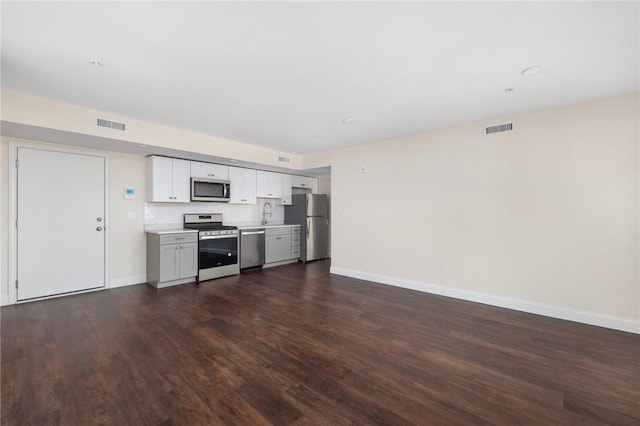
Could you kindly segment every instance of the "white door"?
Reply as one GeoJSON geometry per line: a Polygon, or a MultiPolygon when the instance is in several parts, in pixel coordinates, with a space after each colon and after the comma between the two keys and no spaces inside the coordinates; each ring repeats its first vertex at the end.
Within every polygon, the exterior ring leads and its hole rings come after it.
{"type": "Polygon", "coordinates": [[[101,157],[18,147],[17,192],[17,278],[18,282],[17,297],[19,301],[89,289],[105,287],[105,158],[101,157]]]}

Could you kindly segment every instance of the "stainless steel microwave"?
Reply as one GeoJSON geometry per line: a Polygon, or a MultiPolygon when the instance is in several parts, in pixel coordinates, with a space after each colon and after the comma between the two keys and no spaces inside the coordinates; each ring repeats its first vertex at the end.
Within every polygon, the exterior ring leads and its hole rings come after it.
{"type": "Polygon", "coordinates": [[[191,201],[220,202],[229,202],[231,194],[230,189],[230,181],[224,180],[201,178],[197,178],[191,177],[191,201]]]}

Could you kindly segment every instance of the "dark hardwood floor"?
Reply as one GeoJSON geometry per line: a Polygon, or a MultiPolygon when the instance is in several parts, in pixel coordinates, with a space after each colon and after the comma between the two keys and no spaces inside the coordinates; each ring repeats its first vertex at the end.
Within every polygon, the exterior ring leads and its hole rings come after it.
{"type": "Polygon", "coordinates": [[[141,285],[1,308],[1,425],[203,425],[234,424],[256,425],[429,424],[589,425],[593,424],[640,425],[640,336],[548,318],[330,275],[328,261],[290,265],[202,283],[199,287],[191,284],[159,290],[141,285]]]}

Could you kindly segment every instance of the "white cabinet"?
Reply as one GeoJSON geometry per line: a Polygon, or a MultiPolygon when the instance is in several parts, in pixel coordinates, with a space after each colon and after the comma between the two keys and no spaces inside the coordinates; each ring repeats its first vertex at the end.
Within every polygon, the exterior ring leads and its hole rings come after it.
{"type": "Polygon", "coordinates": [[[282,199],[282,174],[273,172],[263,171],[257,171],[257,198],[271,198],[282,199]]]}
{"type": "Polygon", "coordinates": [[[313,177],[302,176],[292,175],[292,188],[301,188],[310,189],[312,193],[318,193],[318,179],[313,177]]]}
{"type": "Polygon", "coordinates": [[[190,201],[190,162],[185,160],[176,159],[156,156],[147,157],[147,198],[149,202],[177,202],[186,203],[190,201]]]}
{"type": "Polygon", "coordinates": [[[229,167],[224,165],[192,161],[190,163],[190,177],[206,178],[228,180],[229,178],[229,167]]]}
{"type": "Polygon", "coordinates": [[[292,175],[284,174],[282,176],[282,196],[281,200],[278,204],[285,205],[292,205],[292,175]]]}
{"type": "Polygon", "coordinates": [[[284,227],[282,228],[266,229],[265,234],[265,264],[285,261],[292,259],[291,250],[291,227],[284,227]]]}
{"type": "Polygon", "coordinates": [[[256,204],[256,170],[234,167],[229,167],[229,179],[231,183],[231,190],[230,203],[241,204],[256,204]]]}
{"type": "Polygon", "coordinates": [[[195,278],[198,273],[198,253],[197,232],[191,233],[159,234],[147,233],[147,279],[148,283],[159,288],[195,281],[195,278]]]}

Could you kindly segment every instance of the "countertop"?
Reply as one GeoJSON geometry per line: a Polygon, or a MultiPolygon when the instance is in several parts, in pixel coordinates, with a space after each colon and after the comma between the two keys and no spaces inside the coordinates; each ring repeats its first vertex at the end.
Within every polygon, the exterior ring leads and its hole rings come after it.
{"type": "Polygon", "coordinates": [[[152,234],[156,234],[160,235],[169,234],[192,233],[197,233],[198,231],[194,229],[189,229],[177,228],[175,229],[149,229],[144,231],[147,233],[152,234]]]}
{"type": "Polygon", "coordinates": [[[255,224],[253,225],[237,225],[237,226],[239,230],[248,229],[254,229],[261,228],[259,229],[268,228],[274,228],[293,227],[297,227],[302,226],[298,224],[292,225],[294,224],[289,224],[269,225],[271,224],[263,225],[259,224],[255,224]]]}

